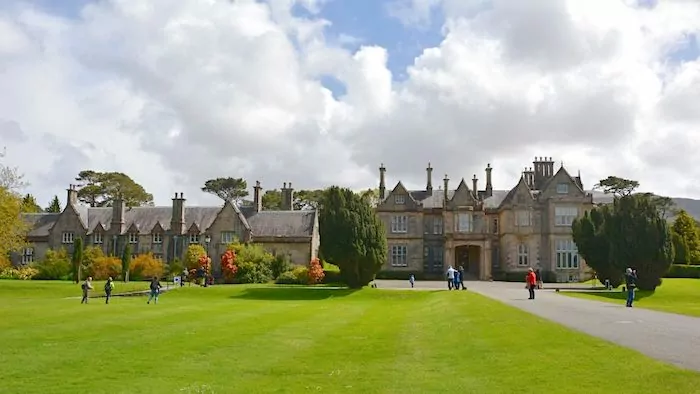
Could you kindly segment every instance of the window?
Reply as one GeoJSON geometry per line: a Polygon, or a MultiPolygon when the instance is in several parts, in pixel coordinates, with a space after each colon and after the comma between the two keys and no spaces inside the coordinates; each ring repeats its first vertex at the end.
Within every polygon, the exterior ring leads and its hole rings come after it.
{"type": "Polygon", "coordinates": [[[473,231],[473,217],[471,213],[457,213],[455,223],[457,232],[464,233],[473,231]]]}
{"type": "Polygon", "coordinates": [[[559,269],[579,269],[579,257],[577,247],[573,240],[569,239],[560,239],[555,242],[556,256],[556,267],[559,269]]]}
{"type": "Polygon", "coordinates": [[[569,190],[569,184],[567,183],[559,183],[558,185],[557,183],[556,192],[559,194],[568,194],[569,190]]]}
{"type": "Polygon", "coordinates": [[[493,218],[492,223],[492,233],[494,234],[498,234],[499,230],[498,222],[498,218],[493,218]]]}
{"type": "Polygon", "coordinates": [[[518,266],[520,267],[524,267],[529,266],[529,248],[527,244],[519,244],[518,247],[518,253],[517,258],[518,266]]]}
{"type": "Polygon", "coordinates": [[[396,245],[391,247],[391,267],[407,267],[407,247],[402,245],[396,245]]]}
{"type": "Polygon", "coordinates": [[[399,204],[401,205],[405,204],[406,200],[405,195],[396,195],[394,198],[395,204],[399,204]]]}
{"type": "Polygon", "coordinates": [[[153,234],[152,235],[152,243],[156,244],[160,244],[163,242],[162,239],[162,234],[160,233],[155,233],[153,234]]]}
{"type": "Polygon", "coordinates": [[[34,248],[28,247],[30,248],[24,248],[23,250],[22,257],[22,261],[21,259],[22,264],[28,264],[34,262],[34,248]]]}
{"type": "Polygon", "coordinates": [[[161,254],[155,254],[153,255],[154,259],[161,261],[163,260],[163,255],[161,254]]]}
{"type": "Polygon", "coordinates": [[[516,213],[515,218],[515,225],[519,227],[527,227],[531,226],[531,211],[525,210],[520,210],[515,212],[516,213]]]}
{"type": "Polygon", "coordinates": [[[578,215],[578,208],[574,207],[555,207],[555,226],[571,226],[574,220],[578,215]]]}
{"type": "Polygon", "coordinates": [[[405,216],[393,216],[391,220],[391,232],[394,233],[407,233],[407,216],[403,215],[405,216]]]}
{"type": "Polygon", "coordinates": [[[437,271],[441,271],[443,268],[444,251],[442,247],[434,247],[433,250],[433,269],[437,271]]]}
{"type": "Polygon", "coordinates": [[[131,232],[127,235],[129,235],[129,242],[130,244],[134,244],[138,243],[138,239],[139,237],[138,233],[134,232],[131,232]]]}
{"type": "Polygon", "coordinates": [[[226,244],[228,244],[234,242],[236,238],[236,233],[234,232],[222,232],[221,235],[221,243],[226,244]]]}
{"type": "Polygon", "coordinates": [[[435,217],[433,220],[433,234],[443,234],[443,221],[442,217],[435,217]]]}
{"type": "Polygon", "coordinates": [[[429,234],[431,233],[434,220],[434,218],[429,216],[425,216],[424,219],[424,234],[429,234]]]}
{"type": "Polygon", "coordinates": [[[65,244],[72,244],[74,241],[74,233],[72,232],[63,232],[62,235],[62,243],[65,244]]]}
{"type": "Polygon", "coordinates": [[[103,234],[101,233],[93,233],[93,243],[96,244],[102,244],[103,242],[103,234]]]}
{"type": "Polygon", "coordinates": [[[190,234],[189,237],[189,243],[194,244],[198,244],[200,241],[199,234],[190,234]]]}

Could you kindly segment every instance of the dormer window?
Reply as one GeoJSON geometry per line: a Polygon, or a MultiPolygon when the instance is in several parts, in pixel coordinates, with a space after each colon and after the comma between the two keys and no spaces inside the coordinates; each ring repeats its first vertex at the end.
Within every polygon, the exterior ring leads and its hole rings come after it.
{"type": "Polygon", "coordinates": [[[93,243],[96,244],[103,244],[103,237],[102,233],[96,232],[97,233],[93,233],[93,243]]]}
{"type": "Polygon", "coordinates": [[[156,244],[160,244],[163,242],[162,239],[162,234],[160,233],[155,233],[153,234],[152,235],[152,243],[156,244]]]}
{"type": "Polygon", "coordinates": [[[556,190],[558,194],[568,194],[569,190],[569,184],[567,183],[561,183],[557,184],[556,190]]]}
{"type": "Polygon", "coordinates": [[[393,198],[395,199],[395,204],[399,204],[401,205],[405,204],[406,200],[406,199],[405,195],[397,195],[393,198]]]}
{"type": "Polygon", "coordinates": [[[134,232],[130,232],[128,235],[130,245],[131,244],[137,244],[138,242],[138,237],[139,239],[138,233],[134,232]]]}
{"type": "Polygon", "coordinates": [[[193,233],[189,235],[189,243],[192,244],[197,244],[201,241],[200,240],[199,234],[193,233]]]}

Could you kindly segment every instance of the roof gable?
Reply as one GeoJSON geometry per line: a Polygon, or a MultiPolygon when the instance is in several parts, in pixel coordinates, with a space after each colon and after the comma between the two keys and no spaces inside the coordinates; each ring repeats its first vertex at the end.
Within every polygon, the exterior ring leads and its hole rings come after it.
{"type": "Polygon", "coordinates": [[[240,223],[246,231],[250,231],[251,227],[248,221],[241,211],[238,206],[234,204],[230,201],[226,201],[223,206],[219,211],[214,219],[211,223],[206,229],[206,231],[215,224],[217,220],[221,217],[228,214],[232,214],[238,218],[240,223]]]}
{"type": "Polygon", "coordinates": [[[555,196],[580,198],[586,196],[586,194],[575,180],[571,176],[562,165],[558,171],[542,187],[539,199],[547,199],[555,196]]]}
{"type": "Polygon", "coordinates": [[[156,222],[156,223],[151,230],[151,233],[164,233],[165,231],[164,227],[159,223],[161,222],[156,222]]]}
{"type": "Polygon", "coordinates": [[[199,227],[198,227],[197,223],[192,223],[190,227],[188,228],[187,233],[196,234],[200,233],[201,232],[199,227]]]}
{"type": "Polygon", "coordinates": [[[414,198],[411,192],[410,193],[400,180],[397,184],[384,200],[379,203],[377,208],[381,210],[414,210],[422,206],[414,198]]]}
{"type": "Polygon", "coordinates": [[[520,204],[528,205],[533,203],[534,199],[532,195],[532,191],[528,185],[526,180],[524,176],[521,176],[519,182],[508,192],[500,203],[498,208],[510,205],[522,205],[520,204]]]}
{"type": "Polygon", "coordinates": [[[463,177],[449,202],[451,206],[469,206],[474,205],[477,201],[472,191],[470,190],[465,181],[463,177]]]}

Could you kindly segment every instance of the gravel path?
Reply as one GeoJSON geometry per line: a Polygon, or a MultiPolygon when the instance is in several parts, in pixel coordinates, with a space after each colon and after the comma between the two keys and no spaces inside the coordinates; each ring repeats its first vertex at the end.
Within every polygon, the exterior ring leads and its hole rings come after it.
{"type": "MultiPolygon", "coordinates": [[[[469,291],[475,292],[577,330],[636,350],[651,357],[693,370],[700,371],[700,318],[661,312],[640,308],[627,308],[623,305],[575,298],[556,294],[553,290],[542,290],[537,292],[536,301],[528,300],[527,292],[522,283],[488,282],[472,282],[465,283],[469,291]]],[[[411,289],[407,281],[395,281],[377,280],[377,288],[411,289]]],[[[446,289],[446,282],[417,282],[417,290],[427,290],[446,289]]]]}

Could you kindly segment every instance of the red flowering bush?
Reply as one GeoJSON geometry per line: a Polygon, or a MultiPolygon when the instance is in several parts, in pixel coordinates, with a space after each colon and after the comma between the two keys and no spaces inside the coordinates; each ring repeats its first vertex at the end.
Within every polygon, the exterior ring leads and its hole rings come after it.
{"type": "Polygon", "coordinates": [[[318,258],[315,258],[310,261],[308,269],[308,278],[309,284],[316,284],[320,283],[323,279],[325,275],[322,264],[318,258]]]}
{"type": "Polygon", "coordinates": [[[232,250],[228,249],[221,257],[221,265],[223,274],[225,279],[228,284],[233,281],[237,272],[238,272],[237,257],[236,253],[232,250]]]}

